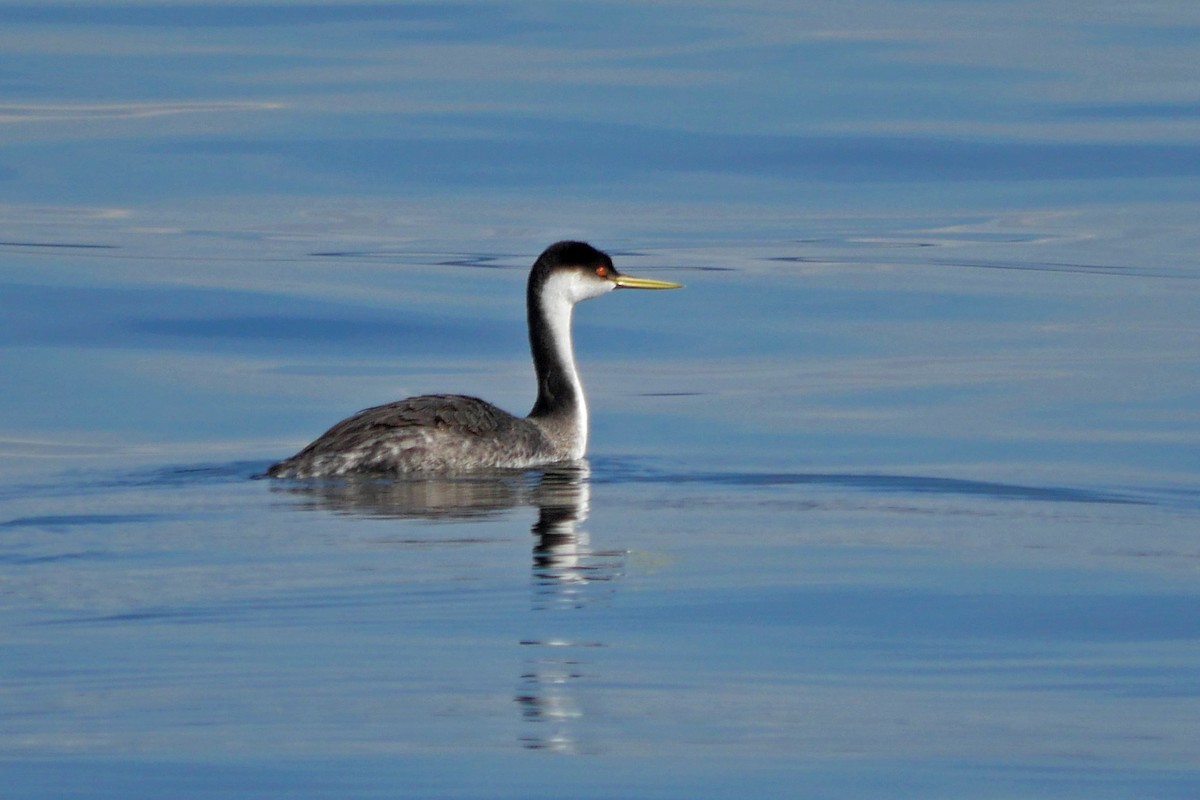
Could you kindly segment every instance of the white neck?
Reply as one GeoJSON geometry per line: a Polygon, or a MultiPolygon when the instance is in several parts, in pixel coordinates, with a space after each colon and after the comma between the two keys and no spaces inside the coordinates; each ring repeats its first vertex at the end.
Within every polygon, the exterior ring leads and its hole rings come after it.
{"type": "Polygon", "coordinates": [[[557,429],[557,438],[570,457],[576,459],[583,457],[588,439],[588,414],[584,392],[577,370],[573,350],[571,325],[574,306],[577,302],[612,291],[614,284],[589,278],[581,271],[565,270],[550,274],[541,284],[530,291],[529,314],[531,349],[538,380],[538,398],[529,416],[557,429]]]}
{"type": "Polygon", "coordinates": [[[574,397],[573,421],[575,430],[572,458],[581,458],[586,450],[588,435],[588,413],[585,395],[576,364],[573,348],[572,323],[574,306],[577,299],[573,290],[571,274],[553,277],[547,282],[542,298],[542,316],[547,329],[549,343],[553,348],[555,362],[572,389],[574,397]]]}

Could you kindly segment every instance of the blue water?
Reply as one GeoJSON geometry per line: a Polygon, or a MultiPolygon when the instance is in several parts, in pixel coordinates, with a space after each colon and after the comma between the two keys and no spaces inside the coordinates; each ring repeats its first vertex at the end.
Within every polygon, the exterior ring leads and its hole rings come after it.
{"type": "Polygon", "coordinates": [[[76,4],[0,3],[0,632],[0,773],[6,798],[453,797],[1194,798],[1200,791],[1200,233],[1200,8],[1188,2],[1062,4],[862,1],[781,4],[76,4]],[[258,479],[263,469],[354,410],[412,393],[464,391],[521,413],[533,402],[523,311],[523,278],[538,251],[567,236],[608,249],[622,271],[685,282],[680,293],[617,293],[576,310],[576,343],[593,414],[588,464],[572,469],[393,482],[295,483],[258,479]]]}

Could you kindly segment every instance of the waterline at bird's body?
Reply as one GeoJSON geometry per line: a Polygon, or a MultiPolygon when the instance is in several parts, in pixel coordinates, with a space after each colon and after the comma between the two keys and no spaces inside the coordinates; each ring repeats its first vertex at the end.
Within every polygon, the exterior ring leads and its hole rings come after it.
{"type": "Polygon", "coordinates": [[[606,254],[582,242],[559,242],[542,253],[530,272],[526,297],[531,351],[537,380],[537,398],[529,415],[519,418],[485,401],[463,395],[424,395],[370,408],[341,421],[294,456],[271,466],[266,473],[274,477],[329,477],[363,473],[381,475],[500,468],[526,468],[582,458],[587,448],[588,420],[586,400],[575,362],[571,334],[572,310],[577,303],[622,288],[661,289],[678,288],[680,284],[619,274],[606,254]]]}

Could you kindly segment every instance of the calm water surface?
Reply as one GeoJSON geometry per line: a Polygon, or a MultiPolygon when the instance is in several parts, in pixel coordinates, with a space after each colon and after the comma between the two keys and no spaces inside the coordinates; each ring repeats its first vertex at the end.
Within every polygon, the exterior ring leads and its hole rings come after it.
{"type": "Polygon", "coordinates": [[[0,365],[0,774],[8,798],[451,797],[1194,798],[1200,790],[1200,120],[1200,14],[1191,2],[1095,3],[1086,15],[1060,3],[863,2],[777,4],[228,4],[0,4],[0,365]],[[520,413],[533,401],[522,302],[527,267],[548,242],[586,237],[630,272],[686,282],[684,292],[614,294],[576,310],[576,343],[593,412],[590,460],[573,468],[395,482],[276,482],[255,477],[343,416],[368,405],[430,390],[478,394],[520,413]]]}

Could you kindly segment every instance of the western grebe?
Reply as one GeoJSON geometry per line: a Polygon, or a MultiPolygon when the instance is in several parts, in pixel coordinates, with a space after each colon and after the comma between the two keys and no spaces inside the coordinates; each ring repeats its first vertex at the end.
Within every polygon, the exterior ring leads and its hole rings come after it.
{"type": "Polygon", "coordinates": [[[527,417],[516,417],[481,399],[458,395],[422,395],[367,409],[341,421],[294,456],[271,466],[266,474],[273,477],[332,477],[353,474],[398,474],[420,472],[448,472],[493,468],[525,468],[583,458],[587,446],[588,424],[586,401],[575,363],[571,333],[573,305],[619,288],[676,289],[682,284],[623,275],[615,269],[610,256],[583,242],[563,241],[548,247],[532,266],[527,285],[527,308],[530,344],[537,381],[537,400],[527,417]]]}

